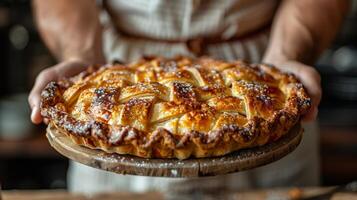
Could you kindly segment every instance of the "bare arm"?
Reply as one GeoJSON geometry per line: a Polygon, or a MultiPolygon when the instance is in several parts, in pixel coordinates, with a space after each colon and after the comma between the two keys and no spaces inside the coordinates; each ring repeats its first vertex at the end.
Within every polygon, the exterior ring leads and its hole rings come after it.
{"type": "Polygon", "coordinates": [[[58,80],[68,76],[72,76],[84,70],[91,64],[100,64],[105,62],[102,50],[101,28],[98,16],[98,12],[95,0],[34,0],[33,3],[34,12],[40,33],[46,44],[51,51],[59,60],[59,64],[45,69],[37,76],[35,83],[30,93],[28,100],[32,110],[31,118],[32,122],[37,124],[42,122],[42,118],[40,112],[40,94],[42,90],[48,82],[58,80]]]}
{"type": "Polygon", "coordinates": [[[312,110],[306,115],[308,121],[314,119],[317,113],[317,107],[320,101],[321,97],[320,77],[316,70],[306,64],[312,64],[315,60],[334,38],[348,9],[348,0],[285,0],[282,3],[274,20],[270,40],[263,62],[273,64],[286,71],[294,73],[304,84],[312,98],[312,110]]]}
{"type": "Polygon", "coordinates": [[[314,61],[321,52],[328,46],[335,36],[348,9],[348,1],[344,0],[285,0],[281,6],[274,21],[271,38],[265,58],[266,61],[290,59],[306,63],[310,63],[314,61]]]}
{"type": "Polygon", "coordinates": [[[72,59],[82,59],[94,63],[99,63],[104,62],[104,57],[102,52],[101,33],[101,28],[98,15],[98,11],[95,0],[45,0],[34,0],[33,3],[34,12],[39,30],[46,44],[52,52],[60,61],[72,59]]]}

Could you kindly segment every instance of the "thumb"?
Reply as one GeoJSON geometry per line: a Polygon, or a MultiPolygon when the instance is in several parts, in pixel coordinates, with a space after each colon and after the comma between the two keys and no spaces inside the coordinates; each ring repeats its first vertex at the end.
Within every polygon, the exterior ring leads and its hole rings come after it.
{"type": "Polygon", "coordinates": [[[32,110],[31,115],[31,120],[34,124],[38,124],[42,122],[42,117],[40,113],[40,97],[42,89],[46,86],[47,83],[51,81],[56,79],[56,75],[52,72],[51,68],[48,68],[40,73],[37,78],[35,82],[34,86],[29,95],[28,100],[30,106],[32,110]]]}

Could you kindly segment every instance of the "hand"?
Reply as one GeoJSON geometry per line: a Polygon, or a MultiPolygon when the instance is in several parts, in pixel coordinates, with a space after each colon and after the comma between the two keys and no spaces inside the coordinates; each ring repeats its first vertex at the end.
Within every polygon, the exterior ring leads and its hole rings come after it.
{"type": "Polygon", "coordinates": [[[296,61],[283,61],[285,62],[270,63],[273,64],[279,69],[285,72],[288,72],[294,74],[302,83],[303,84],[312,100],[312,105],[309,111],[305,115],[302,120],[304,122],[309,122],[315,120],[317,116],[318,112],[318,106],[320,102],[322,93],[321,86],[321,78],[318,72],[312,67],[301,63],[296,61]]]}
{"type": "Polygon", "coordinates": [[[54,66],[48,68],[41,71],[37,77],[34,85],[32,89],[28,98],[28,101],[32,110],[31,116],[31,120],[34,124],[38,124],[42,122],[42,117],[40,113],[40,98],[41,92],[46,85],[51,81],[56,81],[63,78],[72,76],[77,74],[85,70],[89,65],[89,63],[83,61],[78,59],[71,59],[73,60],[64,61],[54,66]]]}

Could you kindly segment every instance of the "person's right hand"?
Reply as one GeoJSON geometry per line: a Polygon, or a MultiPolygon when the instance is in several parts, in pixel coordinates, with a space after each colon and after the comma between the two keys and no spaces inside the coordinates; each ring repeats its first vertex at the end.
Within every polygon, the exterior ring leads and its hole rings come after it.
{"type": "Polygon", "coordinates": [[[40,72],[36,79],[35,83],[29,95],[28,100],[30,106],[32,110],[31,116],[31,120],[34,124],[38,124],[42,122],[42,117],[40,113],[40,96],[42,91],[47,84],[51,81],[57,81],[63,78],[69,77],[77,74],[85,70],[90,64],[84,61],[77,59],[73,59],[66,61],[64,61],[54,66],[47,68],[40,72]]]}

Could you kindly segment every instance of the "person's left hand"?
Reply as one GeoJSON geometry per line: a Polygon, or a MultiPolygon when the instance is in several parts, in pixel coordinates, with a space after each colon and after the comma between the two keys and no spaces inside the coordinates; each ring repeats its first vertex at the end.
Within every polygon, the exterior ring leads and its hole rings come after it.
{"type": "Polygon", "coordinates": [[[268,64],[272,64],[279,69],[284,72],[288,72],[293,74],[301,81],[308,93],[311,98],[312,102],[312,105],[310,109],[306,115],[302,118],[303,122],[309,122],[315,120],[317,116],[318,112],[318,106],[320,102],[322,93],[321,86],[321,78],[319,74],[316,70],[316,69],[312,67],[296,61],[291,61],[287,60],[289,61],[277,62],[273,63],[267,62],[268,64]]]}
{"type": "Polygon", "coordinates": [[[43,120],[40,111],[40,106],[41,92],[46,85],[51,81],[57,81],[64,78],[72,76],[81,72],[88,68],[90,64],[83,60],[77,59],[69,59],[71,60],[63,61],[58,64],[48,68],[44,69],[37,77],[34,85],[29,95],[28,100],[30,106],[32,110],[31,117],[31,121],[35,124],[40,124],[43,120]]]}

